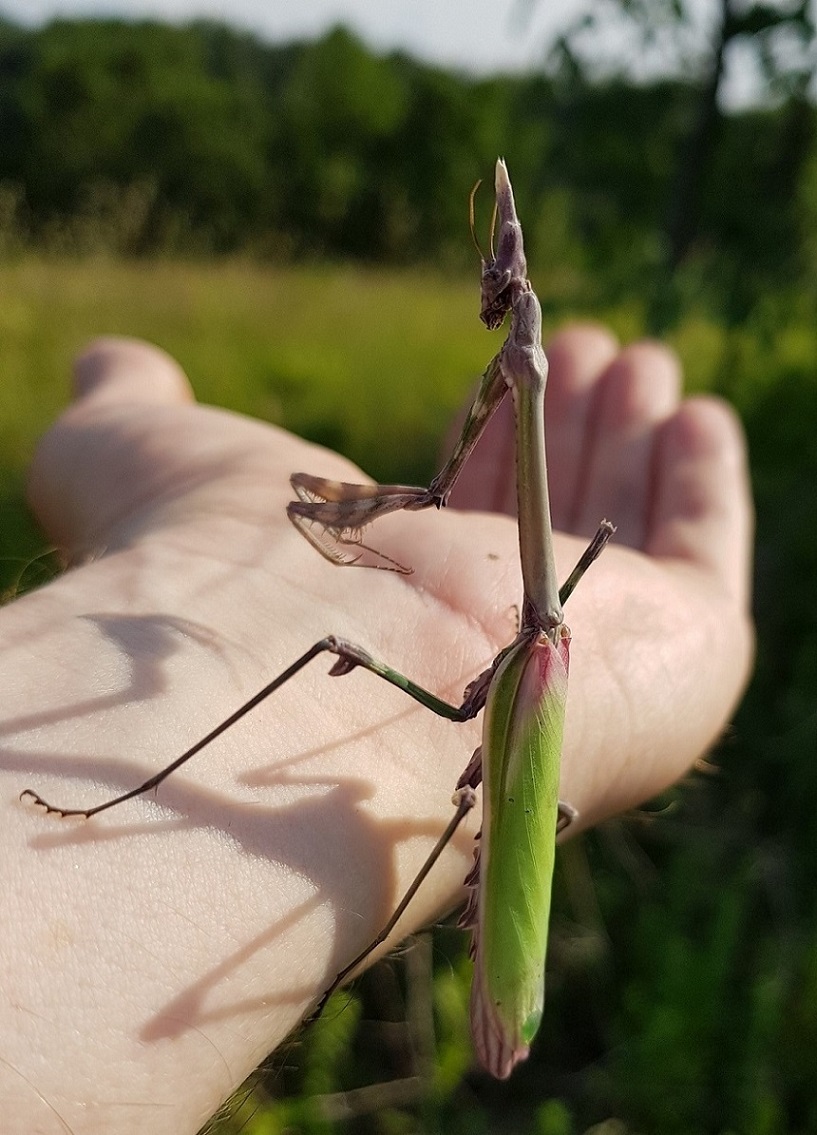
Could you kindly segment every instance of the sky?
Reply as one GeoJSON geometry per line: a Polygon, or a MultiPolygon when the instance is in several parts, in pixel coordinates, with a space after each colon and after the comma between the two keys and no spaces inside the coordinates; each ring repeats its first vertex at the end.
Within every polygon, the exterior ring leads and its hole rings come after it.
{"type": "Polygon", "coordinates": [[[357,31],[370,46],[383,50],[403,47],[420,58],[479,72],[529,69],[539,62],[544,45],[579,12],[587,0],[465,0],[459,3],[446,0],[248,0],[49,0],[0,0],[0,11],[21,22],[32,23],[57,15],[115,14],[135,18],[148,16],[177,21],[203,16],[218,19],[252,30],[273,41],[315,37],[339,22],[357,31]]]}
{"type": "MultiPolygon", "coordinates": [[[[204,17],[228,22],[274,42],[316,37],[339,22],[348,26],[375,50],[386,51],[401,48],[420,59],[476,73],[531,70],[540,65],[550,43],[590,6],[590,0],[71,0],[69,0],[0,0],[0,13],[29,25],[55,17],[114,15],[135,19],[151,17],[175,22],[204,17]]],[[[756,100],[760,89],[748,54],[736,52],[727,63],[724,103],[734,108],[756,100]]],[[[687,6],[696,16],[688,42],[706,44],[706,31],[719,5],[716,0],[688,0],[687,6]]],[[[612,55],[627,48],[613,41],[609,46],[612,55]]],[[[639,58],[635,56],[632,69],[638,74],[639,58]]]]}

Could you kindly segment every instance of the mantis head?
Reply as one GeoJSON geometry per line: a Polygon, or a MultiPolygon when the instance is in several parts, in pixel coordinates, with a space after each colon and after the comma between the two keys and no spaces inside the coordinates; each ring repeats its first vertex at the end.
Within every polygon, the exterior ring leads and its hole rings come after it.
{"type": "Polygon", "coordinates": [[[490,231],[490,259],[484,256],[474,234],[474,198],[479,181],[472,192],[470,203],[470,220],[472,237],[482,260],[480,319],[490,331],[497,329],[513,306],[520,292],[529,290],[521,226],[518,219],[511,185],[504,160],[497,159],[495,175],[495,202],[490,231]],[[499,222],[498,249],[494,251],[494,235],[498,218],[499,222]]]}

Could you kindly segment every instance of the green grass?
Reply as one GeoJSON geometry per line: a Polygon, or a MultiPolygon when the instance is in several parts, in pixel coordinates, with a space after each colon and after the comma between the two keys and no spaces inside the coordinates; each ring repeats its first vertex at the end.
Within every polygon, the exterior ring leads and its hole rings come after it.
{"type": "Polygon", "coordinates": [[[200,399],[266,418],[335,444],[361,460],[388,470],[406,464],[401,440],[409,430],[426,462],[444,422],[499,343],[477,325],[474,282],[346,268],[277,268],[244,263],[196,264],[177,262],[124,263],[106,260],[78,262],[28,259],[0,268],[0,291],[7,299],[0,308],[0,341],[5,377],[0,394],[0,448],[11,463],[24,463],[39,432],[66,401],[71,358],[89,338],[102,333],[141,336],[164,347],[183,364],[200,399]],[[383,415],[383,393],[388,395],[388,415],[383,415]]]}
{"type": "Polygon", "coordinates": [[[144,337],[168,350],[186,369],[199,399],[279,423],[318,442],[340,449],[381,479],[416,479],[427,474],[446,422],[498,343],[477,326],[473,282],[345,268],[278,268],[247,263],[127,262],[108,259],[62,260],[30,256],[0,266],[0,358],[4,367],[0,393],[0,583],[13,593],[21,582],[39,582],[38,566],[26,567],[44,548],[22,505],[23,477],[37,439],[69,399],[71,359],[91,337],[110,334],[144,337]]]}
{"type": "MultiPolygon", "coordinates": [[[[24,472],[38,437],[69,399],[71,359],[89,339],[106,334],[141,336],[167,349],[186,369],[199,399],[270,420],[345,453],[378,480],[418,481],[429,475],[448,422],[501,342],[478,325],[475,276],[451,280],[430,269],[391,271],[353,267],[283,267],[246,262],[124,261],[108,258],[73,260],[28,255],[0,265],[0,356],[4,368],[0,392],[0,585],[15,590],[22,571],[28,583],[40,580],[39,570],[25,568],[43,547],[21,504],[24,472]]],[[[724,356],[724,334],[713,322],[692,316],[676,333],[677,344],[688,361],[694,388],[713,386],[724,356]]],[[[643,332],[644,312],[632,304],[605,312],[606,318],[625,340],[643,332]]],[[[557,325],[568,313],[545,285],[541,290],[550,327],[557,325]]]]}
{"type": "MultiPolygon", "coordinates": [[[[126,262],[106,259],[70,261],[29,257],[0,266],[0,355],[4,364],[0,391],[0,453],[7,468],[22,469],[39,434],[68,399],[71,358],[91,338],[101,334],[138,335],[162,346],[182,363],[200,399],[271,420],[339,448],[380,477],[427,472],[445,424],[501,342],[478,325],[475,277],[451,280],[429,271],[388,271],[347,267],[291,268],[248,263],[126,262]]],[[[710,385],[723,356],[723,332],[713,323],[691,317],[674,336],[689,364],[696,389],[710,385]]],[[[626,340],[644,329],[643,313],[631,305],[604,315],[626,340]]],[[[556,326],[565,316],[550,303],[550,325],[556,326]]]]}
{"type": "Polygon", "coordinates": [[[199,399],[275,422],[348,455],[379,480],[421,481],[430,474],[446,425],[501,341],[478,325],[475,278],[449,280],[431,270],[391,272],[353,267],[278,267],[249,262],[125,261],[108,258],[73,260],[27,255],[0,266],[0,355],[4,375],[0,388],[0,586],[12,593],[43,578],[34,560],[44,548],[22,505],[24,473],[37,439],[69,399],[71,358],[94,336],[111,334],[143,337],[163,347],[183,364],[199,399]]]}

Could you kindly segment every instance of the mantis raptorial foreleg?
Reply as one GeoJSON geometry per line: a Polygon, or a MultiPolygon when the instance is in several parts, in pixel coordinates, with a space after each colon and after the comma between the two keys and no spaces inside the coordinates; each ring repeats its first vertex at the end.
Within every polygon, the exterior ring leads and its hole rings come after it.
{"type": "Polygon", "coordinates": [[[382,484],[368,485],[333,481],[303,473],[292,474],[290,482],[298,498],[287,506],[288,516],[295,526],[320,553],[338,566],[373,566],[409,575],[411,570],[362,541],[362,530],[376,520],[395,511],[417,511],[433,506],[439,508],[445,505],[463,466],[472,452],[492,415],[508,392],[499,354],[489,364],[450,458],[427,488],[382,484]],[[367,564],[362,557],[365,552],[371,553],[372,561],[367,564]]]}
{"type": "MultiPolygon", "coordinates": [[[[415,511],[445,505],[461,471],[498,406],[516,381],[509,365],[509,355],[527,334],[527,346],[534,345],[541,354],[540,327],[537,321],[538,304],[527,280],[521,226],[516,215],[511,186],[503,163],[498,163],[496,199],[491,227],[491,259],[482,258],[481,299],[480,319],[490,331],[499,328],[509,311],[513,313],[512,330],[504,346],[488,364],[455,446],[447,462],[427,487],[382,484],[366,485],[332,481],[303,473],[292,474],[291,484],[298,498],[287,506],[287,514],[294,525],[322,555],[338,566],[370,566],[410,574],[412,570],[362,541],[362,531],[378,518],[400,510],[415,511]],[[520,316],[519,299],[526,292],[534,299],[533,326],[524,329],[528,321],[520,316]],[[500,220],[497,254],[493,252],[493,234],[497,215],[500,220]],[[370,563],[363,558],[366,551],[372,556],[370,563]]],[[[475,186],[470,203],[471,232],[475,242],[473,208],[475,186]]]]}

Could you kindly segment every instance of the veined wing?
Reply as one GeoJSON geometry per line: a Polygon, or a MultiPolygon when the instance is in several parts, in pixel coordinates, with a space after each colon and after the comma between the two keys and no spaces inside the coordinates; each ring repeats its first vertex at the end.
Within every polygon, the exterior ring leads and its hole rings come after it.
{"type": "Polygon", "coordinates": [[[301,534],[329,561],[339,566],[355,566],[372,567],[410,575],[413,570],[364,542],[363,534],[366,527],[381,516],[417,505],[428,496],[428,490],[414,486],[373,484],[367,485],[334,481],[298,472],[289,479],[298,499],[287,506],[288,517],[301,534]]]}

